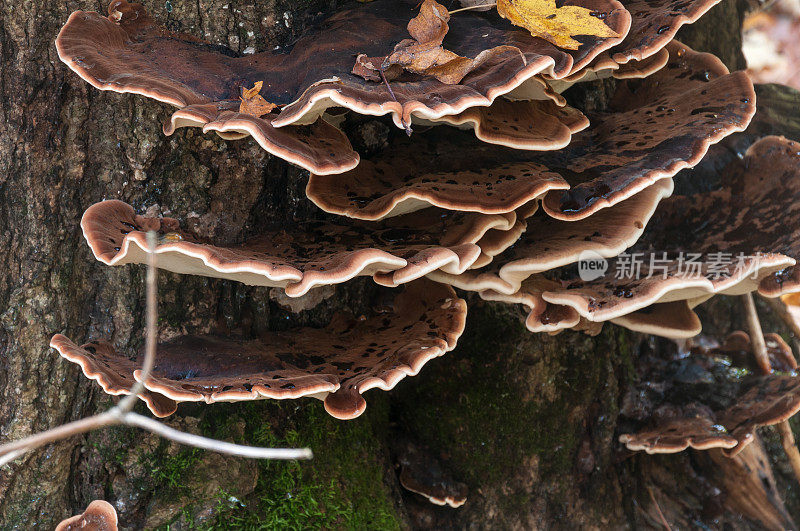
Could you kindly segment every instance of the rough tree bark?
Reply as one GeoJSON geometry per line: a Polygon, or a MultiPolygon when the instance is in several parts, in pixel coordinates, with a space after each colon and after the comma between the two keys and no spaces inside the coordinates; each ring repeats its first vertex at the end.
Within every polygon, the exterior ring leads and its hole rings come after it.
{"type": "MultiPolygon", "coordinates": [[[[707,460],[687,454],[666,459],[621,453],[615,434],[622,393],[633,376],[633,362],[647,339],[609,325],[597,339],[571,332],[552,337],[527,334],[515,309],[472,300],[468,329],[456,351],[434,362],[390,393],[370,392],[368,412],[353,422],[338,422],[328,418],[318,402],[183,405],[169,423],[188,430],[249,443],[311,445],[318,457],[305,464],[259,464],[180,448],[133,430],[117,428],[48,446],[0,470],[0,528],[49,528],[97,498],[109,500],[118,510],[123,527],[268,525],[375,527],[479,526],[491,527],[658,526],[656,502],[671,521],[759,526],[759,521],[727,504],[707,460]],[[425,447],[470,488],[469,504],[458,510],[435,508],[400,490],[395,470],[395,441],[403,438],[425,447]],[[718,509],[709,517],[710,499],[718,509]]],[[[105,11],[105,3],[88,0],[12,0],[0,3],[0,111],[0,440],[17,438],[94,412],[111,400],[47,346],[51,335],[61,331],[77,341],[107,336],[122,350],[142,345],[143,269],[138,267],[107,268],[94,261],[77,225],[84,208],[103,198],[120,198],[140,209],[157,208],[193,223],[198,230],[233,242],[256,232],[264,220],[290,220],[320,214],[304,197],[305,173],[269,156],[252,141],[227,142],[192,130],[164,138],[161,128],[171,109],[140,97],[96,91],[60,64],[52,41],[69,14],[76,9],[105,11]]],[[[266,290],[208,279],[161,275],[161,336],[240,328],[250,334],[289,323],[323,324],[336,309],[349,308],[358,314],[380,292],[366,280],[341,286],[314,310],[294,315],[280,308],[266,290]]],[[[145,0],[151,13],[171,27],[238,50],[290,46],[305,27],[341,4],[335,0],[145,0]]],[[[732,69],[744,66],[738,48],[742,5],[727,0],[686,33],[686,43],[719,54],[732,69]]],[[[358,148],[369,149],[390,133],[382,120],[356,120],[348,126],[358,148]]],[[[601,86],[575,94],[584,106],[603,106],[601,86]]],[[[778,486],[786,484],[783,463],[778,465],[778,486]]],[[[715,312],[731,311],[723,301],[715,312]]],[[[725,333],[730,321],[715,327],[725,333]]]]}

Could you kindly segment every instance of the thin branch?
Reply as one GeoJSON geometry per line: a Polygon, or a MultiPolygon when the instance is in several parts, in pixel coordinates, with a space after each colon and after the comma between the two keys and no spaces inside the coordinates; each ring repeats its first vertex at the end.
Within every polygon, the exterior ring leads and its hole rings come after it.
{"type": "Polygon", "coordinates": [[[777,428],[780,435],[782,445],[792,468],[796,478],[800,481],[800,452],[797,447],[791,427],[788,421],[777,424],[777,428]]]}
{"type": "MultiPolygon", "coordinates": [[[[384,72],[385,64],[382,64],[379,72],[384,83],[387,88],[390,95],[395,102],[399,103],[399,102],[392,89],[386,77],[384,72]]],[[[413,132],[409,124],[406,123],[405,118],[401,116],[401,122],[406,132],[407,136],[411,136],[413,132]]],[[[384,59],[384,63],[388,60],[388,56],[384,59]]]]}
{"type": "Polygon", "coordinates": [[[74,435],[84,433],[102,427],[108,426],[118,422],[114,417],[112,410],[59,426],[52,429],[17,440],[0,446],[0,465],[21,456],[25,452],[35,449],[49,443],[64,439],[74,435]],[[13,457],[8,458],[11,453],[13,457]]]}
{"type": "Polygon", "coordinates": [[[671,527],[667,521],[656,499],[650,486],[646,486],[651,499],[655,507],[662,524],[667,531],[671,531],[671,527]]]}
{"type": "Polygon", "coordinates": [[[450,15],[464,11],[482,9],[496,7],[497,3],[488,3],[486,4],[479,4],[471,6],[464,7],[447,12],[450,15]]]}
{"type": "Polygon", "coordinates": [[[130,412],[124,415],[123,422],[128,425],[140,427],[161,436],[174,441],[199,448],[242,457],[266,459],[312,459],[312,453],[309,448],[291,449],[252,447],[235,444],[204,437],[176,430],[150,418],[130,412]]]}
{"type": "MultiPolygon", "coordinates": [[[[771,374],[772,370],[763,333],[753,299],[750,293],[743,295],[746,310],[752,348],[754,355],[761,370],[766,375],[771,374]]],[[[777,428],[780,435],[782,446],[795,474],[796,479],[800,482],[800,453],[796,445],[789,422],[787,420],[777,424],[777,428]]]]}
{"type": "Polygon", "coordinates": [[[771,374],[772,370],[768,355],[765,341],[757,312],[755,306],[752,295],[748,293],[743,295],[750,336],[753,353],[757,363],[762,373],[766,375],[771,374]]]}
{"type": "Polygon", "coordinates": [[[157,342],[157,273],[156,256],[157,236],[154,231],[149,231],[146,235],[148,248],[146,282],[145,353],[140,378],[131,389],[130,394],[122,399],[117,406],[121,412],[128,412],[132,410],[139,394],[145,389],[145,384],[149,378],[154,364],[157,342]]]}
{"type": "Polygon", "coordinates": [[[242,457],[266,459],[310,459],[314,456],[309,448],[291,449],[267,448],[247,446],[221,441],[179,431],[153,419],[131,412],[139,394],[145,389],[145,383],[149,378],[154,365],[157,347],[157,314],[156,249],[157,237],[154,231],[147,232],[148,252],[146,283],[146,327],[145,354],[142,367],[141,377],[131,389],[129,395],[125,397],[115,406],[105,412],[59,426],[0,446],[0,467],[20,457],[29,451],[50,443],[107,426],[119,424],[141,428],[171,440],[204,449],[242,457]]]}

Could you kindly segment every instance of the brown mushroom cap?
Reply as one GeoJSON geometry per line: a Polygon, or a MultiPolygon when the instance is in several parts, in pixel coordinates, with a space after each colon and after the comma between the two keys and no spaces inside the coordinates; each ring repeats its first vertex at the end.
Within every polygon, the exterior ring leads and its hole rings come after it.
{"type": "Polygon", "coordinates": [[[473,129],[477,138],[485,142],[517,149],[542,151],[560,149],[568,145],[573,135],[589,126],[589,119],[576,109],[547,100],[525,101],[510,101],[499,97],[490,107],[472,107],[456,115],[447,115],[429,122],[434,123],[444,123],[462,128],[473,129]]]}
{"type": "Polygon", "coordinates": [[[644,231],[659,202],[673,192],[673,179],[663,179],[633,196],[609,208],[604,209],[589,217],[577,221],[567,222],[547,216],[540,212],[535,215],[525,219],[526,230],[511,249],[494,258],[489,267],[453,275],[440,271],[433,273],[429,278],[472,291],[492,290],[510,295],[518,290],[522,282],[531,275],[578,262],[583,253],[591,252],[593,257],[609,258],[617,255],[635,243],[644,231]]]}
{"type": "Polygon", "coordinates": [[[730,455],[736,455],[741,449],[752,441],[755,429],[762,426],[768,426],[784,422],[800,411],[800,377],[790,373],[790,375],[770,375],[762,377],[742,395],[738,398],[734,404],[718,415],[719,422],[724,425],[738,442],[738,446],[726,453],[730,455]]]}
{"type": "Polygon", "coordinates": [[[582,70],[572,73],[569,77],[550,82],[557,92],[561,92],[574,82],[587,81],[612,75],[618,79],[646,77],[663,67],[666,63],[668,55],[665,48],[673,39],[682,26],[696,21],[721,0],[695,0],[668,2],[653,0],[625,0],[625,8],[631,13],[632,19],[631,29],[622,43],[601,54],[582,70]]]}
{"type": "Polygon", "coordinates": [[[549,192],[541,205],[553,217],[566,220],[581,219],[629,197],[660,179],[668,178],[684,168],[693,166],[701,160],[710,146],[734,132],[745,130],[755,112],[755,95],[752,83],[744,72],[728,73],[727,69],[714,55],[696,52],[674,40],[667,47],[670,57],[666,66],[642,81],[621,83],[613,97],[610,111],[598,116],[589,116],[593,126],[575,138],[568,148],[542,156],[554,156],[548,167],[564,167],[571,173],[565,176],[571,185],[569,190],[549,192]]]}
{"type": "Polygon", "coordinates": [[[745,128],[755,110],[753,85],[743,72],[729,74],[720,61],[709,54],[696,53],[676,42],[670,45],[671,59],[667,66],[635,85],[625,81],[618,89],[613,110],[591,118],[593,125],[574,136],[568,147],[555,151],[528,152],[478,144],[469,135],[449,132],[446,139],[437,129],[392,144],[390,148],[362,163],[356,169],[334,177],[312,175],[306,191],[309,198],[325,211],[356,218],[374,220],[415,210],[431,204],[448,209],[489,213],[509,212],[546,193],[542,206],[548,214],[559,219],[578,220],[620,202],[662,179],[669,178],[683,168],[696,164],[711,145],[731,133],[745,128]]]}
{"type": "Polygon", "coordinates": [[[736,447],[739,443],[735,437],[731,436],[723,426],[716,423],[714,413],[706,406],[690,405],[684,408],[664,407],[657,414],[657,423],[654,428],[641,431],[634,434],[623,434],[619,436],[619,441],[632,451],[644,451],[649,454],[670,453],[676,453],[691,448],[698,450],[707,450],[713,448],[721,448],[730,449],[736,447]]]}
{"type": "Polygon", "coordinates": [[[622,65],[612,73],[613,77],[617,79],[629,79],[644,78],[649,76],[662,69],[667,64],[670,54],[668,48],[662,48],[652,55],[642,60],[632,60],[622,65]]]}
{"type": "MultiPolygon", "coordinates": [[[[84,375],[88,378],[97,382],[107,394],[114,396],[128,395],[136,382],[133,376],[134,372],[142,365],[117,354],[109,343],[90,343],[79,347],[66,337],[57,333],[51,340],[50,347],[58,350],[62,357],[80,366],[84,375]]],[[[137,396],[145,402],[152,413],[158,417],[165,417],[174,413],[177,409],[177,402],[159,393],[150,391],[145,389],[137,396]]]]}
{"type": "MultiPolygon", "coordinates": [[[[587,82],[610,77],[617,79],[627,79],[646,78],[666,66],[669,56],[667,48],[663,48],[655,54],[640,61],[632,60],[622,65],[610,58],[610,51],[604,52],[595,58],[591,64],[567,77],[558,80],[548,79],[547,83],[555,93],[560,94],[578,82],[587,82]]],[[[540,97],[538,99],[545,99],[540,97]]]]}
{"type": "MultiPolygon", "coordinates": [[[[308,396],[324,399],[326,411],[338,419],[352,419],[362,414],[366,406],[362,393],[372,388],[391,389],[405,376],[417,374],[426,362],[453,349],[464,328],[466,317],[466,303],[458,298],[450,287],[424,280],[409,283],[396,297],[391,311],[359,320],[339,314],[323,329],[308,328],[268,333],[260,339],[250,340],[212,336],[183,336],[160,344],[152,376],[145,384],[148,392],[176,402],[191,401],[217,402],[251,400],[264,398],[291,399],[308,396]]],[[[88,377],[98,381],[106,389],[124,382],[127,392],[139,373],[137,361],[115,351],[109,343],[94,341],[79,347],[62,335],[56,335],[50,343],[62,356],[81,365],[88,377]]],[[[161,416],[167,413],[148,403],[154,414],[161,416]]]]}
{"type": "MultiPolygon", "coordinates": [[[[461,56],[474,58],[486,49],[508,45],[507,51],[492,56],[457,85],[446,85],[431,78],[417,77],[392,82],[396,102],[384,85],[359,78],[351,73],[357,54],[382,57],[391,52],[395,44],[408,37],[407,22],[416,15],[414,1],[379,0],[337,13],[299,40],[289,53],[265,52],[241,57],[231,50],[200,41],[194,37],[172,33],[157,25],[140,5],[117,0],[110,7],[110,18],[93,12],[74,12],[56,40],[60,59],[96,88],[141,94],[180,107],[238,101],[241,87],[264,81],[263,97],[268,101],[283,106],[279,117],[271,119],[274,127],[314,122],[329,106],[342,106],[363,114],[382,115],[391,113],[397,126],[410,123],[412,116],[433,119],[478,105],[487,106],[497,97],[516,89],[532,76],[545,72],[557,79],[586,66],[596,55],[620,42],[622,38],[584,37],[578,50],[566,52],[500,19],[467,12],[453,18],[445,42],[447,49],[461,56]]],[[[582,0],[582,5],[597,13],[611,29],[620,35],[626,34],[631,17],[617,0],[582,0]]]]}
{"type": "Polygon", "coordinates": [[[702,326],[700,319],[694,311],[689,301],[682,300],[664,303],[657,303],[637,311],[615,318],[610,322],[637,332],[675,339],[683,339],[693,337],[701,332],[702,326]]]}
{"type": "Polygon", "coordinates": [[[359,159],[343,132],[321,120],[309,120],[306,127],[278,130],[271,123],[271,115],[261,118],[237,112],[242,88],[246,85],[244,77],[237,77],[214,57],[222,57],[222,47],[214,46],[185,35],[179,36],[158,27],[140,4],[131,4],[124,0],[113,0],[109,6],[109,18],[96,13],[79,11],[72,14],[55,41],[60,59],[81,77],[98,89],[139,94],[182,108],[165,128],[165,133],[170,134],[178,127],[194,126],[216,131],[225,139],[236,139],[250,134],[266,151],[311,171],[318,171],[324,174],[342,172],[357,166],[359,159]],[[202,83],[194,88],[182,82],[182,75],[202,76],[202,83]],[[208,95],[228,91],[230,97],[215,99],[208,95]],[[224,90],[221,80],[229,80],[231,86],[224,90]],[[174,47],[169,43],[181,43],[174,47]]]}
{"type": "MultiPolygon", "coordinates": [[[[639,251],[660,259],[666,253],[667,261],[654,265],[649,279],[650,263],[645,263],[638,278],[614,278],[613,274],[587,283],[563,275],[564,288],[543,293],[542,297],[550,303],[569,305],[590,320],[601,321],[615,318],[653,303],[695,298],[717,293],[740,294],[755,290],[774,296],[800,289],[799,284],[785,268],[793,266],[800,253],[800,230],[795,212],[797,201],[794,191],[800,189],[800,157],[797,143],[778,137],[767,137],[752,145],[742,161],[722,172],[722,189],[690,196],[674,196],[663,201],[644,234],[628,253],[629,258],[639,251]],[[700,272],[691,271],[680,259],[680,252],[704,254],[700,272]],[[728,253],[729,261],[712,261],[717,252],[728,253]]],[[[609,271],[620,271],[619,260],[609,265],[609,271]]]]}
{"type": "Polygon", "coordinates": [[[83,514],[71,517],[63,521],[57,525],[56,531],[117,531],[118,519],[116,511],[112,505],[105,501],[101,500],[95,500],[90,503],[83,514]]]}
{"type": "Polygon", "coordinates": [[[259,117],[239,112],[239,101],[189,105],[175,112],[163,129],[166,135],[172,135],[177,129],[185,127],[200,127],[204,133],[213,131],[226,140],[237,140],[250,135],[264,149],[270,153],[307,170],[324,174],[335,174],[349,170],[357,166],[360,159],[344,133],[321,117],[311,124],[282,128],[274,128],[270,119],[274,114],[259,117]]]}
{"type": "Polygon", "coordinates": [[[454,480],[442,467],[438,460],[424,450],[406,440],[405,442],[399,445],[398,456],[398,463],[400,467],[399,480],[403,488],[422,496],[435,505],[442,506],[446,505],[455,508],[461,507],[467,500],[468,489],[465,484],[454,480]]]}
{"type": "Polygon", "coordinates": [[[622,434],[619,440],[632,450],[644,450],[650,453],[675,453],[690,447],[697,449],[724,448],[729,456],[735,455],[752,441],[756,427],[773,425],[787,420],[800,411],[800,377],[793,375],[776,375],[757,377],[748,384],[744,384],[730,407],[714,412],[706,406],[695,404],[679,407],[666,406],[661,409],[670,411],[669,415],[656,415],[653,427],[633,434],[622,434]]]}
{"type": "MultiPolygon", "coordinates": [[[[764,337],[769,364],[773,371],[785,372],[795,371],[798,367],[791,348],[780,335],[773,333],[765,333],[764,337]]],[[[724,342],[718,349],[723,354],[730,356],[743,365],[751,365],[753,370],[761,370],[755,359],[749,335],[742,331],[735,331],[727,336],[724,342]]]]}
{"type": "Polygon", "coordinates": [[[680,27],[694,22],[721,0],[625,0],[624,4],[626,9],[631,13],[632,19],[631,29],[621,44],[614,47],[610,52],[614,60],[621,64],[634,60],[643,60],[657,53],[672,41],[680,27]]]}
{"type": "Polygon", "coordinates": [[[338,176],[336,180],[311,174],[305,193],[316,205],[328,212],[355,218],[375,221],[423,209],[431,205],[450,210],[490,213],[510,212],[529,203],[553,188],[567,189],[569,185],[559,174],[549,171],[545,166],[527,161],[534,156],[529,152],[480,143],[470,133],[437,127],[423,133],[415,133],[413,138],[398,138],[380,154],[362,162],[356,169],[338,176]]]}
{"type": "Polygon", "coordinates": [[[533,277],[523,282],[518,290],[509,294],[488,289],[480,292],[481,298],[488,301],[494,301],[515,304],[521,304],[526,307],[529,313],[525,321],[526,328],[533,332],[544,332],[551,333],[570,328],[577,328],[581,321],[581,317],[574,309],[567,306],[549,304],[540,296],[543,291],[556,287],[557,283],[541,277],[533,277]]]}
{"type": "Polygon", "coordinates": [[[456,274],[464,271],[482,256],[480,243],[488,231],[509,231],[511,236],[495,237],[486,240],[487,253],[499,252],[497,240],[506,246],[517,236],[514,213],[491,215],[430,210],[391,220],[377,227],[373,224],[310,221],[295,223],[288,228],[274,228],[239,245],[227,246],[215,245],[180,229],[179,221],[171,218],[149,218],[137,215],[131,205],[110,199],[96,204],[85,211],[81,224],[84,235],[96,258],[109,265],[146,262],[146,230],[157,230],[160,236],[157,252],[160,267],[172,272],[230,279],[253,285],[282,287],[292,298],[303,295],[315,286],[341,283],[357,276],[373,275],[382,285],[395,286],[416,279],[438,268],[456,274]]]}
{"type": "MultiPolygon", "coordinates": [[[[515,292],[508,294],[489,289],[480,292],[480,297],[484,300],[523,305],[528,312],[525,322],[526,329],[535,333],[554,333],[565,329],[582,330],[592,335],[598,334],[603,322],[590,321],[570,306],[550,303],[542,297],[542,293],[559,287],[559,283],[536,276],[523,281],[521,287],[515,292]]],[[[638,332],[676,339],[693,337],[701,331],[701,324],[689,301],[677,301],[665,303],[658,303],[610,320],[610,322],[638,332]]],[[[437,275],[429,275],[435,280],[437,275]]]]}

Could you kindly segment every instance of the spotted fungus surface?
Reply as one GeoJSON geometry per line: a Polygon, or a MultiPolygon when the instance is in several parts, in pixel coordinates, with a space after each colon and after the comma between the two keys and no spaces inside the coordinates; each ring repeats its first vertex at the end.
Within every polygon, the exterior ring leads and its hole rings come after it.
{"type": "MultiPolygon", "coordinates": [[[[751,146],[743,157],[721,171],[720,189],[683,196],[672,196],[662,201],[639,240],[624,253],[605,263],[603,271],[593,279],[583,279],[578,269],[561,268],[544,274],[558,280],[545,282],[541,274],[530,277],[520,287],[526,301],[536,296],[553,306],[567,306],[588,320],[598,322],[617,319],[657,303],[686,301],[691,308],[715,294],[737,295],[757,291],[770,297],[800,291],[795,264],[800,252],[800,231],[795,210],[798,199],[795,192],[800,185],[800,145],[780,137],[766,137],[751,146]]],[[[462,276],[432,275],[434,279],[467,289],[486,289],[510,296],[511,287],[498,281],[498,274],[473,271],[462,276]]],[[[552,309],[553,314],[566,315],[572,312],[552,309]]],[[[564,326],[576,320],[573,316],[564,320],[564,326]]],[[[535,321],[529,321],[529,328],[536,329],[535,321]]]]}
{"type": "Polygon", "coordinates": [[[622,3],[632,16],[631,28],[623,41],[619,44],[599,55],[587,66],[565,78],[548,81],[557,92],[561,92],[576,82],[592,80],[612,76],[618,79],[646,77],[663,67],[666,63],[668,54],[666,48],[673,40],[679,29],[684,25],[695,22],[721,0],[628,0],[622,3]]]}
{"type": "Polygon", "coordinates": [[[645,359],[644,369],[640,368],[640,382],[624,401],[623,415],[632,415],[644,424],[638,431],[621,435],[619,440],[631,450],[652,453],[674,453],[690,448],[701,450],[723,448],[728,456],[736,455],[753,440],[757,427],[773,425],[785,421],[800,411],[800,379],[794,371],[797,363],[786,359],[786,348],[770,334],[768,340],[770,358],[779,362],[788,372],[777,371],[770,375],[756,376],[746,367],[738,364],[743,360],[736,355],[745,351],[753,359],[749,338],[744,332],[735,332],[721,346],[693,347],[689,356],[669,361],[645,359]]]}
{"type": "MultiPolygon", "coordinates": [[[[542,297],[543,292],[560,288],[559,283],[540,276],[536,276],[523,281],[519,289],[512,293],[504,293],[489,289],[480,292],[480,296],[483,300],[522,305],[527,312],[524,325],[530,332],[552,334],[567,329],[585,332],[590,335],[596,335],[602,327],[602,321],[592,321],[581,315],[571,306],[550,303],[542,297]]],[[[701,331],[700,320],[692,309],[693,305],[688,300],[663,303],[656,303],[639,310],[611,319],[610,322],[638,332],[677,339],[693,337],[701,331]]]]}
{"type": "Polygon", "coordinates": [[[479,144],[467,134],[442,134],[437,128],[408,140],[393,143],[391,148],[365,160],[355,169],[337,176],[311,175],[307,189],[307,196],[325,211],[356,218],[376,220],[434,205],[448,209],[489,213],[509,212],[535,199],[541,199],[544,210],[552,217],[565,220],[579,220],[624,200],[657,182],[699,162],[710,145],[747,126],[755,110],[753,86],[744,72],[729,74],[723,64],[712,55],[695,52],[677,42],[669,45],[670,59],[665,67],[642,81],[621,83],[613,99],[611,111],[589,116],[592,126],[572,136],[569,146],[554,151],[532,152],[479,144]]]}
{"type": "MultiPolygon", "coordinates": [[[[110,4],[108,17],[95,12],[75,11],[62,29],[56,41],[60,59],[85,80],[100,89],[140,94],[181,108],[168,130],[183,125],[198,125],[227,134],[242,134],[262,127],[265,135],[290,124],[314,124],[328,107],[339,106],[367,115],[391,114],[398,127],[406,127],[414,117],[433,118],[459,113],[472,106],[486,106],[499,96],[516,89],[518,94],[526,95],[525,82],[540,73],[558,79],[584,67],[599,54],[620,42],[630,23],[630,15],[617,0],[581,0],[581,5],[592,10],[618,37],[582,37],[578,50],[570,51],[560,49],[499,18],[465,12],[451,19],[443,45],[458,56],[481,59],[459,84],[445,84],[430,76],[408,75],[392,81],[392,91],[379,81],[367,80],[352,73],[357,55],[386,58],[398,43],[409,38],[409,21],[417,15],[417,1],[379,0],[340,11],[307,32],[287,51],[272,51],[243,56],[230,49],[205,42],[190,35],[173,33],[155,22],[141,5],[115,0],[110,4]],[[260,95],[281,110],[269,115],[257,126],[243,121],[236,113],[230,114],[231,106],[238,106],[242,88],[249,88],[259,81],[265,82],[260,95]]],[[[536,79],[534,92],[541,93],[541,81],[536,79]]],[[[279,156],[288,156],[285,152],[265,146],[279,156]]],[[[345,164],[341,162],[329,171],[344,169],[345,164]]],[[[353,163],[352,154],[347,154],[348,163],[353,163]]]]}
{"type": "Polygon", "coordinates": [[[84,513],[64,520],[56,526],[56,531],[117,531],[118,527],[118,517],[116,511],[112,505],[105,501],[101,500],[95,500],[88,505],[84,513]]]}
{"type": "Polygon", "coordinates": [[[625,39],[610,52],[613,59],[620,64],[624,64],[634,60],[641,61],[654,55],[670,43],[683,25],[693,23],[721,0],[627,0],[623,3],[632,16],[631,28],[625,39]]]}
{"type": "Polygon", "coordinates": [[[441,271],[431,273],[430,278],[472,291],[491,290],[507,294],[516,293],[523,281],[534,274],[575,263],[582,258],[608,258],[616,256],[634,244],[640,237],[660,201],[671,194],[673,189],[672,179],[663,179],[628,199],[581,220],[568,222],[550,217],[543,212],[538,212],[525,220],[526,230],[509,250],[495,257],[489,266],[454,275],[441,271]]]}
{"type": "Polygon", "coordinates": [[[358,276],[373,276],[381,285],[394,286],[411,281],[439,268],[455,274],[464,271],[484,254],[480,246],[485,237],[486,252],[490,255],[512,244],[518,235],[515,213],[489,215],[430,210],[390,220],[382,224],[302,221],[283,227],[273,227],[238,245],[217,245],[180,228],[178,220],[171,218],[150,218],[138,215],[130,205],[114,199],[95,204],[85,212],[81,224],[84,235],[96,258],[109,265],[147,262],[146,230],[156,230],[160,236],[156,251],[160,268],[174,272],[235,280],[251,285],[281,287],[290,297],[299,297],[316,286],[341,283],[358,276]]]}
{"type": "Polygon", "coordinates": [[[609,271],[614,273],[589,282],[566,276],[561,278],[565,287],[542,295],[549,303],[570,305],[589,320],[607,320],[658,302],[693,299],[717,293],[740,294],[756,290],[770,297],[800,290],[792,267],[799,253],[800,228],[795,219],[796,191],[800,185],[800,145],[779,137],[766,137],[749,148],[743,159],[722,172],[721,189],[687,196],[673,196],[663,201],[652,218],[647,229],[635,246],[609,264],[609,271]]]}
{"type": "MultiPolygon", "coordinates": [[[[456,296],[452,288],[422,279],[409,284],[395,297],[391,310],[361,319],[339,313],[325,328],[307,328],[268,332],[257,340],[207,335],[178,337],[158,345],[156,361],[151,378],[145,382],[146,393],[140,396],[156,416],[166,416],[176,409],[160,408],[152,397],[172,403],[189,401],[210,403],[262,399],[294,399],[307,396],[323,399],[327,412],[338,419],[352,419],[362,414],[367,404],[361,394],[372,388],[391,389],[405,376],[417,374],[425,363],[453,349],[464,328],[466,317],[466,303],[456,296]]],[[[117,351],[107,342],[95,341],[79,346],[60,334],[53,337],[50,344],[65,358],[80,365],[85,375],[95,380],[110,394],[126,394],[140,375],[139,359],[117,351]]]]}
{"type": "Polygon", "coordinates": [[[572,135],[583,130],[589,126],[589,119],[577,109],[548,100],[524,101],[511,101],[499,97],[490,107],[472,107],[456,115],[446,115],[430,123],[444,123],[464,129],[472,129],[477,138],[485,142],[516,149],[544,151],[562,149],[570,143],[572,135]]]}

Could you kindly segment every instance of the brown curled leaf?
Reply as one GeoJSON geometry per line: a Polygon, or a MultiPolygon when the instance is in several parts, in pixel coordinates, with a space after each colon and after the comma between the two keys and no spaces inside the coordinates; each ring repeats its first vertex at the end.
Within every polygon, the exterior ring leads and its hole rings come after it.
{"type": "Polygon", "coordinates": [[[473,59],[459,55],[443,48],[443,41],[449,30],[448,22],[451,16],[446,8],[434,0],[425,0],[421,6],[419,14],[409,22],[407,28],[412,39],[403,39],[395,46],[394,51],[385,58],[369,57],[364,54],[358,54],[352,73],[370,81],[382,81],[381,72],[387,80],[396,79],[404,70],[414,74],[432,77],[447,85],[456,85],[469,73],[489,58],[500,52],[505,52],[516,48],[512,46],[499,46],[483,51],[473,59]]]}
{"type": "Polygon", "coordinates": [[[263,116],[269,113],[277,107],[277,105],[269,102],[259,94],[263,85],[263,81],[257,81],[252,89],[242,89],[242,95],[240,98],[240,102],[239,112],[257,117],[263,116]]]}

